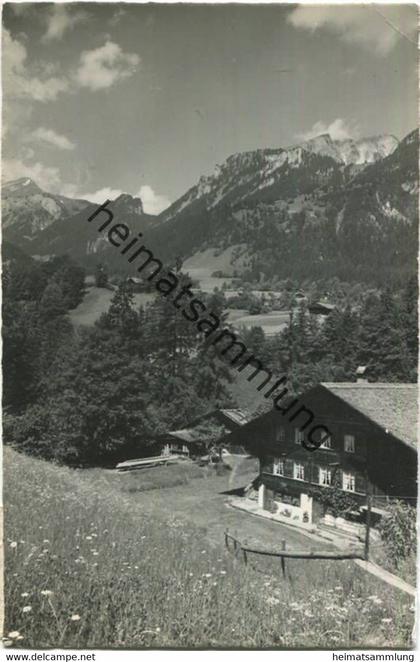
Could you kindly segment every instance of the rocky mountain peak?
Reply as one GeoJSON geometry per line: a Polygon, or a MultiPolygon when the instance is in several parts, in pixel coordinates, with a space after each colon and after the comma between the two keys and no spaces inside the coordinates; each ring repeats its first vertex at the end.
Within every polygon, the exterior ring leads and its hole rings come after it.
{"type": "Polygon", "coordinates": [[[116,210],[120,209],[120,210],[130,214],[140,215],[144,214],[143,204],[141,199],[126,193],[123,193],[117,197],[114,202],[114,206],[116,210]]]}
{"type": "Polygon", "coordinates": [[[2,193],[3,197],[13,196],[14,197],[28,196],[36,194],[42,194],[42,189],[30,178],[26,178],[22,177],[2,184],[2,193]]]}

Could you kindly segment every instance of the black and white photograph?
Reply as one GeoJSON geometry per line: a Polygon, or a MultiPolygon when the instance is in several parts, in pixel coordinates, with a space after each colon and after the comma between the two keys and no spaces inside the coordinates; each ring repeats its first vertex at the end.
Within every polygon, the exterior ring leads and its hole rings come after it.
{"type": "Polygon", "coordinates": [[[325,652],[325,660],[413,662],[416,645],[418,366],[418,243],[419,181],[417,4],[116,3],[88,2],[9,2],[2,5],[2,273],[3,609],[1,634],[4,660],[99,661],[110,651],[123,657],[173,651],[276,651],[286,661],[325,652]]]}

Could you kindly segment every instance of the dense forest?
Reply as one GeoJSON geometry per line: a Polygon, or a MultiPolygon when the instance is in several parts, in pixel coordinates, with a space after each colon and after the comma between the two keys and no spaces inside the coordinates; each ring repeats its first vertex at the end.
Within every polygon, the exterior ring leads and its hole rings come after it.
{"type": "MultiPolygon", "coordinates": [[[[81,302],[85,289],[85,272],[66,255],[43,262],[10,260],[4,268],[3,331],[3,349],[5,440],[21,450],[56,461],[76,465],[111,464],[129,455],[146,453],[157,434],[180,426],[219,406],[238,406],[230,386],[238,376],[196,330],[195,326],[180,316],[170,301],[161,296],[145,307],[136,309],[131,285],[123,280],[115,290],[109,308],[92,327],[73,327],[68,312],[81,302]]],[[[256,327],[242,333],[242,340],[265,365],[279,375],[288,374],[291,392],[298,393],[320,381],[353,381],[357,365],[366,365],[372,381],[415,381],[417,360],[417,283],[413,277],[402,290],[368,291],[363,298],[359,289],[352,289],[353,300],[344,298],[323,324],[308,313],[305,303],[292,307],[289,323],[281,333],[266,339],[261,328],[256,327]]],[[[200,294],[208,308],[225,321],[227,305],[223,291],[210,295],[200,294]]],[[[178,271],[179,279],[189,278],[178,271]]],[[[97,278],[104,274],[99,268],[97,278]]]]}
{"type": "Polygon", "coordinates": [[[245,343],[263,363],[277,374],[287,374],[292,391],[297,394],[321,381],[354,381],[357,367],[361,365],[366,366],[369,380],[388,382],[416,382],[417,366],[417,280],[413,277],[402,290],[394,292],[388,289],[381,291],[372,290],[357,304],[343,301],[341,306],[337,306],[322,323],[315,317],[308,314],[306,302],[291,309],[288,326],[280,333],[268,339],[261,328],[256,327],[242,333],[245,343]]]}

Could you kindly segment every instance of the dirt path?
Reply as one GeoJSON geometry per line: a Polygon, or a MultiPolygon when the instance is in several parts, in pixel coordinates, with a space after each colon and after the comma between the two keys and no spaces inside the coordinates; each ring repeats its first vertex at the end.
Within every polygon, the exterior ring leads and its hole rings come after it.
{"type": "Polygon", "coordinates": [[[416,589],[408,583],[377,565],[369,561],[355,560],[355,563],[364,570],[377,577],[389,585],[405,592],[414,597],[416,597],[416,589]]]}

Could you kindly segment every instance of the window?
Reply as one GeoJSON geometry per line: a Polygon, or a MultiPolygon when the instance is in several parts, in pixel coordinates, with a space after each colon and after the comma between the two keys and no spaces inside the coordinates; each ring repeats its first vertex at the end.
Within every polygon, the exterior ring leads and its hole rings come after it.
{"type": "Polygon", "coordinates": [[[276,431],[276,441],[278,441],[280,442],[285,440],[285,432],[284,427],[279,427],[276,431]]]}
{"type": "Polygon", "coordinates": [[[349,473],[343,472],[343,490],[354,492],[355,492],[355,475],[351,473],[349,473]]]}
{"type": "Polygon", "coordinates": [[[324,440],[320,447],[320,448],[327,449],[331,449],[332,447],[331,436],[329,435],[326,436],[324,435],[320,438],[324,438],[324,440]]]}
{"type": "Polygon", "coordinates": [[[355,437],[352,435],[345,434],[347,435],[344,435],[344,448],[345,452],[352,453],[356,452],[355,451],[355,437]]]}
{"type": "Polygon", "coordinates": [[[293,475],[295,479],[300,480],[304,480],[304,465],[299,463],[294,463],[294,468],[293,475]]]}
{"type": "Polygon", "coordinates": [[[276,475],[284,476],[284,461],[278,458],[274,458],[273,463],[273,469],[272,473],[276,475]]]}
{"type": "Polygon", "coordinates": [[[295,428],[295,442],[296,444],[300,444],[303,440],[304,442],[304,432],[299,429],[300,428],[295,428]]]}
{"type": "Polygon", "coordinates": [[[327,468],[321,468],[320,466],[319,471],[319,484],[325,486],[330,486],[332,483],[332,474],[331,469],[327,468]]]}

